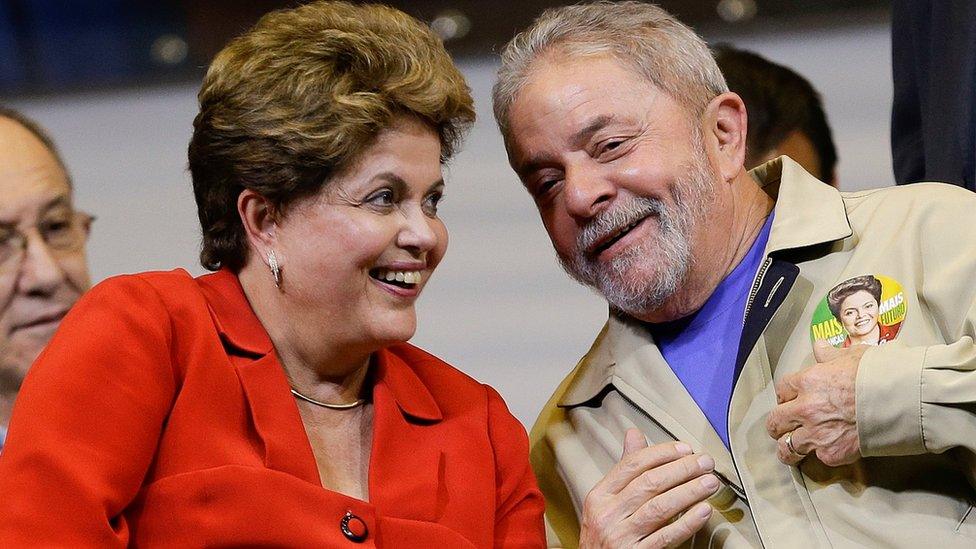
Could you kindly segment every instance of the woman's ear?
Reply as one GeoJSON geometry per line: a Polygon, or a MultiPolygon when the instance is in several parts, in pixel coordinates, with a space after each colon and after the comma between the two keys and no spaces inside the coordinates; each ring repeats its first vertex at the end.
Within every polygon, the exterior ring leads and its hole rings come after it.
{"type": "Polygon", "coordinates": [[[725,92],[714,98],[707,106],[703,118],[704,124],[705,146],[717,169],[718,174],[726,181],[732,181],[743,169],[746,151],[747,121],[746,108],[741,98],[733,92],[725,92]]]}
{"type": "Polygon", "coordinates": [[[276,246],[276,211],[272,203],[264,196],[246,188],[238,195],[237,207],[248,243],[255,250],[263,257],[276,246]]]}

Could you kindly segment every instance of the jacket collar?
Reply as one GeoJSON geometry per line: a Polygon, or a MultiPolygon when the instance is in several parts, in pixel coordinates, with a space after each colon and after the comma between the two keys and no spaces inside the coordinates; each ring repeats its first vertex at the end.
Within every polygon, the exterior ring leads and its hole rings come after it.
{"type": "Polygon", "coordinates": [[[376,385],[387,388],[390,394],[403,414],[422,421],[435,422],[442,420],[443,416],[441,410],[427,387],[409,364],[410,355],[423,352],[409,344],[403,343],[380,350],[376,355],[376,385]]]}
{"type": "Polygon", "coordinates": [[[766,254],[805,247],[845,239],[853,234],[841,194],[838,190],[816,179],[789,157],[781,156],[754,169],[750,172],[767,194],[775,200],[775,214],[767,247],[766,254]]]}
{"type": "MultiPolygon", "coordinates": [[[[853,233],[841,195],[836,189],[816,179],[790,158],[782,156],[753,169],[750,173],[764,191],[776,201],[774,218],[765,254],[801,248],[847,238],[853,233]]],[[[616,365],[628,359],[644,346],[654,344],[651,336],[640,322],[611,313],[606,326],[572,374],[573,378],[559,402],[559,406],[573,406],[587,401],[598,395],[614,379],[616,365]]]]}
{"type": "Polygon", "coordinates": [[[267,355],[273,351],[273,345],[267,333],[254,313],[236,274],[228,269],[224,268],[214,273],[202,276],[197,279],[202,291],[206,298],[212,319],[225,345],[244,353],[259,356],[267,355]]]}
{"type": "MultiPolygon", "coordinates": [[[[213,321],[224,344],[243,354],[258,358],[273,354],[273,344],[251,307],[236,275],[228,269],[223,269],[197,279],[206,298],[213,321]]],[[[411,346],[404,344],[382,349],[374,355],[375,384],[386,386],[401,412],[419,420],[438,421],[443,417],[436,402],[425,385],[401,355],[407,355],[418,351],[411,346]]],[[[276,356],[274,362],[278,365],[276,356]]]]}

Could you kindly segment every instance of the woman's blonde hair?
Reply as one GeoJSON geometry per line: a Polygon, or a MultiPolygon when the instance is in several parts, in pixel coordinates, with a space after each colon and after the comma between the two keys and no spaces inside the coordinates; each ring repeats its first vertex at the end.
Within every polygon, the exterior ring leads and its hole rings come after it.
{"type": "Polygon", "coordinates": [[[251,30],[231,41],[213,60],[198,95],[200,111],[194,121],[194,132],[189,147],[189,166],[203,234],[201,264],[212,271],[224,266],[236,271],[245,263],[248,249],[236,202],[241,191],[248,188],[266,197],[280,213],[294,200],[317,193],[334,175],[351,165],[383,129],[390,127],[397,116],[413,116],[430,125],[440,137],[443,161],[451,157],[475,116],[469,88],[440,41],[426,25],[393,8],[377,5],[355,5],[344,2],[316,2],[293,9],[267,13],[251,30]]]}

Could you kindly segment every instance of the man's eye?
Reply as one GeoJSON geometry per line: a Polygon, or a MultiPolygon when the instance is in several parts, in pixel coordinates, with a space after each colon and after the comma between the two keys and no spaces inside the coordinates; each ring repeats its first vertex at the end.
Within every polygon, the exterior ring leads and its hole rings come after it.
{"type": "Polygon", "coordinates": [[[544,197],[551,193],[556,186],[561,182],[561,178],[557,178],[553,177],[540,180],[540,181],[535,187],[534,194],[536,198],[544,197]]]}
{"type": "Polygon", "coordinates": [[[600,147],[598,153],[600,157],[605,155],[612,156],[616,152],[620,152],[621,147],[624,143],[624,140],[620,139],[615,140],[610,140],[603,143],[600,147]]]}
{"type": "Polygon", "coordinates": [[[53,221],[48,221],[42,224],[40,228],[44,234],[51,234],[69,230],[71,226],[70,222],[66,220],[57,220],[53,221]]]}

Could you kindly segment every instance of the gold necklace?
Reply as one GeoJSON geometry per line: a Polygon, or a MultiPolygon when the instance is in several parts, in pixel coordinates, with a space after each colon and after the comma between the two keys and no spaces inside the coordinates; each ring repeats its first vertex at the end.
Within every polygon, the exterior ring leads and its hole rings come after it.
{"type": "Polygon", "coordinates": [[[299,392],[295,389],[291,387],[291,393],[298,398],[312,404],[329,409],[338,410],[348,410],[359,406],[365,403],[365,399],[361,398],[349,403],[329,403],[313,399],[299,392]]]}

